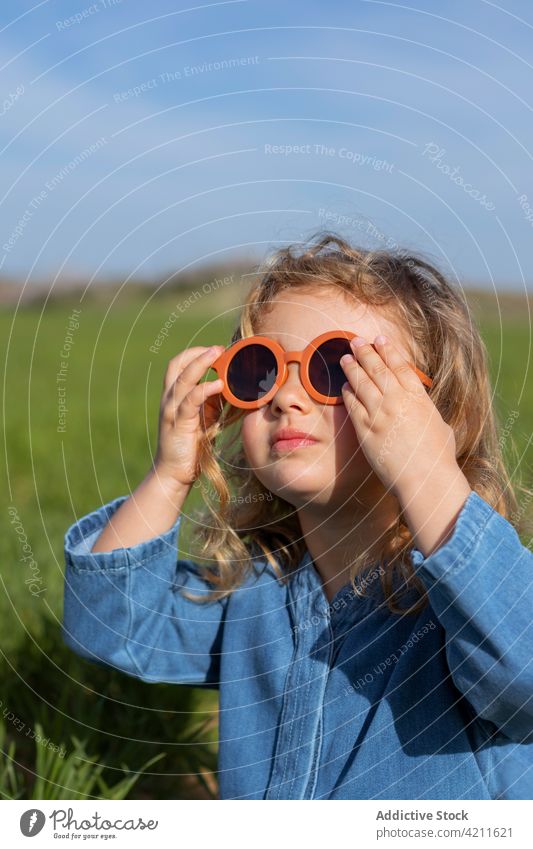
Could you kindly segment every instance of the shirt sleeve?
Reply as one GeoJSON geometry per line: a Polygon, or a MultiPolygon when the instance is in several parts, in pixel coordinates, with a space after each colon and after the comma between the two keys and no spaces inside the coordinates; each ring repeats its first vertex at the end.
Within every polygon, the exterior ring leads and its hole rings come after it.
{"type": "Polygon", "coordinates": [[[445,630],[447,662],[454,682],[473,708],[477,716],[490,721],[508,738],[516,742],[533,743],[533,554],[522,542],[513,526],[473,490],[458,516],[451,536],[442,546],[425,558],[420,550],[414,548],[411,553],[414,568],[427,589],[430,603],[445,630]]]}
{"type": "Polygon", "coordinates": [[[197,603],[183,597],[182,589],[204,596],[211,589],[200,575],[200,567],[191,560],[178,559],[177,551],[181,514],[169,530],[157,537],[127,548],[91,553],[91,548],[111,517],[128,496],[120,496],[85,516],[70,526],[65,535],[64,549],[65,561],[64,604],[62,635],[67,645],[78,654],[96,663],[108,665],[147,682],[167,682],[218,687],[221,639],[227,598],[197,603]]]}

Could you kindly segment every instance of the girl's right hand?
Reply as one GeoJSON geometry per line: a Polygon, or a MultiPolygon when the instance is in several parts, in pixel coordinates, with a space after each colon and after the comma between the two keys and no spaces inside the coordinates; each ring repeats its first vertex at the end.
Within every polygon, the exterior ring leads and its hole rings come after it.
{"type": "Polygon", "coordinates": [[[197,464],[199,439],[201,435],[200,408],[207,398],[221,391],[224,382],[220,379],[198,383],[203,375],[224,349],[223,344],[212,348],[194,347],[186,349],[169,361],[164,379],[164,386],[160,406],[158,446],[153,466],[159,477],[184,486],[190,486],[198,476],[197,464]]]}

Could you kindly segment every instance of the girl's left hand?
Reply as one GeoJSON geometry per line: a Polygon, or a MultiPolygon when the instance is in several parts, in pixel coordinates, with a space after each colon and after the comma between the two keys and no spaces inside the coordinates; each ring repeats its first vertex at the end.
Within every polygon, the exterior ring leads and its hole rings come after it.
{"type": "Polygon", "coordinates": [[[359,345],[352,345],[353,357],[347,362],[340,361],[348,380],[342,390],[344,402],[354,426],[362,449],[369,463],[386,487],[401,499],[402,494],[411,492],[427,477],[440,470],[457,469],[455,436],[452,428],[446,423],[428,395],[424,385],[404,357],[388,338],[384,343],[379,335],[372,345],[358,335],[353,341],[359,345]]]}

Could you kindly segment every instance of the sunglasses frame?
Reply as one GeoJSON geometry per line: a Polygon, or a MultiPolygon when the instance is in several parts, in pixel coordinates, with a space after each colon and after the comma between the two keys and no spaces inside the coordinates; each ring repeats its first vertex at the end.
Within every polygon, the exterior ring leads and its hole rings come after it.
{"type": "MultiPolygon", "coordinates": [[[[359,335],[351,331],[333,330],[321,334],[307,344],[303,350],[297,351],[285,351],[280,344],[266,336],[256,335],[240,339],[223,352],[210,366],[224,382],[224,386],[220,394],[233,406],[243,410],[255,410],[269,403],[279,389],[285,382],[288,376],[288,364],[292,362],[298,362],[301,382],[310,397],[320,403],[328,405],[337,405],[343,403],[343,396],[326,396],[314,388],[309,377],[309,365],[311,358],[322,343],[335,339],[345,339],[350,340],[359,335]],[[270,350],[275,357],[277,365],[277,375],[273,386],[257,400],[244,401],[236,397],[229,387],[227,379],[228,369],[233,358],[240,350],[254,344],[262,344],[270,350]]],[[[424,385],[431,389],[433,380],[413,364],[409,363],[424,385]]]]}

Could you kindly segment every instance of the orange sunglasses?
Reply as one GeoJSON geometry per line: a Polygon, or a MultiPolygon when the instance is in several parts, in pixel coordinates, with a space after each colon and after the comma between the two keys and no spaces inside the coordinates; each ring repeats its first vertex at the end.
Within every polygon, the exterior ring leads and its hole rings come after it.
{"type": "MultiPolygon", "coordinates": [[[[350,331],[333,330],[323,333],[311,341],[302,351],[286,351],[275,341],[265,336],[255,335],[238,340],[220,355],[211,366],[224,383],[223,390],[207,399],[208,408],[214,409],[220,403],[216,400],[221,394],[231,405],[244,410],[255,410],[268,403],[288,377],[288,363],[297,361],[300,365],[300,378],[303,386],[314,400],[327,405],[337,405],[343,403],[341,387],[347,378],[339,360],[345,353],[353,353],[349,341],[358,335],[350,331]]],[[[433,380],[413,365],[409,363],[424,385],[431,388],[433,380]]]]}

